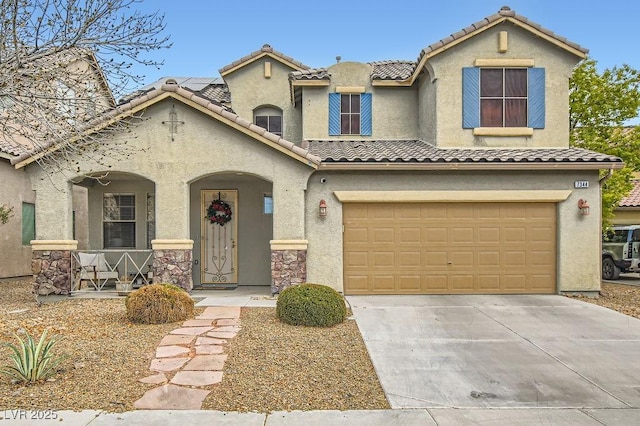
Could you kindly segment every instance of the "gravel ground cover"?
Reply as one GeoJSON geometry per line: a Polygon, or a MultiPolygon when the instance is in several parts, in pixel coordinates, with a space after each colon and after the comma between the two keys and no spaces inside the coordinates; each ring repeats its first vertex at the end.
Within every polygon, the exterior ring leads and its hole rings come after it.
{"type": "MultiPolygon", "coordinates": [[[[69,356],[61,365],[61,371],[49,381],[29,386],[13,384],[5,377],[0,377],[0,410],[11,409],[94,409],[116,412],[133,410],[133,402],[154,386],[139,383],[138,379],[150,376],[149,365],[161,338],[181,324],[145,325],[132,324],[125,320],[124,299],[70,299],[37,306],[31,292],[31,281],[0,281],[0,342],[15,342],[12,333],[22,330],[38,336],[46,328],[61,337],[55,351],[69,356]]],[[[228,356],[222,384],[209,387],[212,392],[205,401],[203,409],[268,412],[274,410],[349,409],[389,408],[355,322],[350,320],[338,326],[326,329],[292,327],[278,322],[273,308],[243,309],[241,320],[242,332],[226,346],[228,356]]],[[[8,364],[8,349],[0,346],[0,365],[8,364]]]]}
{"type": "Polygon", "coordinates": [[[624,285],[607,283],[603,283],[601,289],[600,296],[598,299],[582,296],[572,296],[585,302],[596,304],[622,313],[640,319],[640,287],[636,286],[624,285]]]}

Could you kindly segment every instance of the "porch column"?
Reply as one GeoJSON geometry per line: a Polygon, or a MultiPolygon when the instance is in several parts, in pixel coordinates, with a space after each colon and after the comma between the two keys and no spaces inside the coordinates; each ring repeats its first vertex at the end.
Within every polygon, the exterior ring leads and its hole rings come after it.
{"type": "Polygon", "coordinates": [[[306,281],[306,264],[308,240],[270,240],[271,248],[271,271],[272,275],[271,290],[271,294],[278,294],[287,287],[303,283],[306,281]]]}
{"type": "Polygon", "coordinates": [[[71,290],[71,252],[77,250],[78,241],[74,240],[34,240],[31,242],[32,248],[32,270],[34,277],[34,291],[37,295],[60,294],[69,294],[71,290]]]}
{"type": "Polygon", "coordinates": [[[153,283],[166,283],[175,285],[180,287],[187,291],[191,291],[193,287],[192,266],[192,262],[193,240],[181,239],[157,239],[151,241],[153,252],[153,283]]]}
{"type": "Polygon", "coordinates": [[[36,197],[35,217],[36,221],[36,239],[31,241],[32,251],[32,270],[34,277],[34,292],[39,295],[56,294],[69,294],[71,290],[71,252],[77,250],[78,241],[72,239],[72,184],[64,179],[62,175],[54,175],[42,180],[36,175],[32,179],[36,197]]]}

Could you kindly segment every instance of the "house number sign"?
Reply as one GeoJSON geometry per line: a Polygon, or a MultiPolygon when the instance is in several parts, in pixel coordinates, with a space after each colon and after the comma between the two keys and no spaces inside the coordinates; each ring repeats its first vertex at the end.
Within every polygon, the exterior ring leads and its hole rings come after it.
{"type": "Polygon", "coordinates": [[[574,181],[574,188],[589,188],[589,181],[574,181]]]}

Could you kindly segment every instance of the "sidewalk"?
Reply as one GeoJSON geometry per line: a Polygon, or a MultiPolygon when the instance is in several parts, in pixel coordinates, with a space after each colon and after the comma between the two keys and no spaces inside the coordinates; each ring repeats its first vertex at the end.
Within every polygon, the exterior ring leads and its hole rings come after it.
{"type": "Polygon", "coordinates": [[[236,425],[251,426],[291,426],[295,425],[314,426],[370,426],[383,425],[414,426],[492,425],[538,425],[542,424],[586,426],[593,425],[621,426],[640,424],[640,409],[576,409],[572,408],[554,409],[472,409],[435,408],[429,409],[376,410],[372,411],[312,411],[274,412],[269,414],[228,412],[196,410],[138,411],[122,413],[105,413],[90,410],[78,412],[62,411],[48,413],[23,410],[7,410],[0,413],[4,418],[0,423],[10,425],[55,425],[60,424],[77,426],[118,425],[136,426],[212,424],[218,426],[236,425]],[[44,416],[49,414],[49,420],[36,420],[38,415],[44,416]]]}

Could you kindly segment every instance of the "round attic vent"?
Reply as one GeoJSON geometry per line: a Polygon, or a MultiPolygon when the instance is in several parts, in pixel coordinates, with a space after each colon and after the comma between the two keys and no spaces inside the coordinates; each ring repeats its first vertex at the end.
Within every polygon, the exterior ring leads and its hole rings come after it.
{"type": "Polygon", "coordinates": [[[178,84],[176,79],[170,78],[165,81],[165,84],[170,85],[176,85],[178,84]]]}

